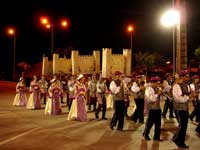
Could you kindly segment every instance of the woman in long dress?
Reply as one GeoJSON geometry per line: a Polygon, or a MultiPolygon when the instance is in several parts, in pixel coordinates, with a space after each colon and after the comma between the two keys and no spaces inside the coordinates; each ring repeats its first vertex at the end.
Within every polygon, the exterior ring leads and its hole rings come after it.
{"type": "Polygon", "coordinates": [[[60,88],[60,84],[57,83],[59,83],[58,80],[54,79],[50,82],[52,83],[49,88],[48,91],[49,96],[45,107],[45,115],[57,115],[61,114],[62,110],[61,112],[61,107],[60,103],[61,97],[63,93],[63,91],[61,87],[60,88]]]}
{"type": "Polygon", "coordinates": [[[17,92],[14,99],[13,105],[16,106],[20,106],[25,107],[27,103],[26,88],[26,87],[25,83],[24,78],[21,77],[19,81],[16,86],[16,92],[17,92]]]}
{"type": "Polygon", "coordinates": [[[30,84],[30,95],[28,100],[27,107],[25,108],[30,109],[40,109],[41,107],[40,92],[40,85],[37,80],[37,75],[36,77],[34,74],[33,79],[30,84]]]}
{"type": "Polygon", "coordinates": [[[78,76],[76,84],[75,99],[73,100],[71,108],[68,115],[68,120],[74,120],[83,121],[87,121],[87,117],[86,104],[86,100],[85,95],[87,91],[87,90],[83,82],[83,76],[82,74],[78,76]]]}

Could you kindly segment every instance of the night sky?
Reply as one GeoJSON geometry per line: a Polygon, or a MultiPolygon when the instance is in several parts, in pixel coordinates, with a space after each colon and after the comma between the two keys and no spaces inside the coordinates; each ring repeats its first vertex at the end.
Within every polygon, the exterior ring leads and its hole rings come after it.
{"type": "MultiPolygon", "coordinates": [[[[81,54],[92,54],[93,50],[105,48],[113,48],[114,53],[122,52],[122,48],[130,48],[130,37],[126,30],[128,24],[133,24],[135,28],[133,36],[133,52],[146,51],[150,52],[155,51],[168,58],[172,58],[172,34],[170,29],[165,28],[160,25],[160,17],[163,11],[170,7],[172,2],[171,0],[95,0],[91,1],[83,0],[29,0],[22,2],[22,0],[8,0],[0,2],[0,71],[8,72],[12,72],[13,50],[13,38],[7,35],[5,30],[7,26],[12,26],[16,28],[16,63],[26,61],[30,64],[40,62],[43,54],[50,55],[50,31],[41,26],[40,21],[40,16],[48,16],[52,19],[54,24],[64,17],[70,21],[70,25],[66,31],[58,27],[54,27],[54,49],[72,47],[80,51],[81,54]]],[[[200,12],[199,8],[200,4],[200,0],[188,0],[187,6],[188,24],[188,46],[189,58],[193,57],[194,50],[200,45],[200,12]]]]}

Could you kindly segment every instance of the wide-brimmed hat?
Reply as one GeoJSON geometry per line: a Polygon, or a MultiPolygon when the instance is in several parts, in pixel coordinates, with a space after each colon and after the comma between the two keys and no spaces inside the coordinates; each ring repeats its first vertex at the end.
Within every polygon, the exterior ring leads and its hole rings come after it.
{"type": "Polygon", "coordinates": [[[25,78],[21,77],[20,76],[19,81],[21,81],[25,78]]]}
{"type": "Polygon", "coordinates": [[[50,79],[50,83],[54,83],[56,80],[54,77],[51,81],[50,79]]]}
{"type": "Polygon", "coordinates": [[[79,80],[83,78],[83,74],[80,74],[77,78],[77,80],[79,80]]]}

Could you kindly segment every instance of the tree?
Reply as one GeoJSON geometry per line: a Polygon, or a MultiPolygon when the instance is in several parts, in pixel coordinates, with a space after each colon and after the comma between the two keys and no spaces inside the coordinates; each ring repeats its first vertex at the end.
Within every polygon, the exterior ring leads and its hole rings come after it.
{"type": "Polygon", "coordinates": [[[194,55],[199,59],[200,59],[200,47],[196,48],[198,49],[195,49],[194,55]]]}
{"type": "Polygon", "coordinates": [[[163,62],[163,58],[160,54],[156,53],[140,52],[135,54],[137,68],[146,68],[146,74],[147,74],[152,71],[152,70],[156,65],[159,66],[161,62],[162,60],[163,62]]]}

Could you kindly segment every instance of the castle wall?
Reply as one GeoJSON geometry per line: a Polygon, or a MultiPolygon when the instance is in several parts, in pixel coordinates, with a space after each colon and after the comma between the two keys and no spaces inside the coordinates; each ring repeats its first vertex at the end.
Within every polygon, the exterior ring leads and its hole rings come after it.
{"type": "Polygon", "coordinates": [[[104,77],[110,77],[112,73],[112,64],[111,66],[112,62],[112,58],[111,60],[112,56],[112,49],[110,48],[103,48],[102,53],[102,77],[106,78],[104,77]]]}
{"type": "Polygon", "coordinates": [[[125,49],[123,50],[123,54],[112,54],[112,49],[110,48],[105,48],[103,49],[102,68],[102,76],[107,78],[112,76],[115,72],[115,71],[119,71],[125,74],[126,75],[130,75],[131,73],[131,64],[132,60],[131,59],[132,53],[130,49],[125,49]]]}
{"type": "Polygon", "coordinates": [[[78,69],[79,73],[87,73],[92,74],[95,70],[95,64],[94,57],[91,55],[85,55],[83,56],[79,56],[78,61],[79,61],[78,65],[78,69]]]}
{"type": "Polygon", "coordinates": [[[42,75],[45,75],[52,74],[52,70],[53,72],[52,68],[53,66],[52,61],[50,61],[49,62],[48,57],[43,56],[42,69],[42,75]]]}
{"type": "Polygon", "coordinates": [[[124,65],[125,63],[124,69],[124,73],[128,76],[132,75],[131,74],[132,62],[132,51],[129,49],[123,49],[123,57],[125,58],[124,62],[125,60],[124,65]]]}
{"type": "Polygon", "coordinates": [[[94,63],[95,73],[98,73],[96,74],[100,73],[100,51],[95,50],[94,52],[93,50],[94,63]]]}
{"type": "Polygon", "coordinates": [[[125,60],[122,54],[113,54],[112,57],[112,65],[110,66],[112,66],[110,71],[112,75],[113,73],[114,75],[115,71],[119,71],[123,73],[124,73],[125,64],[125,60]]]}
{"type": "Polygon", "coordinates": [[[62,72],[65,73],[71,73],[72,67],[71,63],[71,59],[61,58],[60,59],[58,54],[53,54],[53,74],[62,72]]]}
{"type": "MultiPolygon", "coordinates": [[[[60,73],[60,72],[64,73],[81,74],[79,73],[87,74],[91,74],[95,72],[95,73],[99,74],[101,69],[100,62],[100,51],[93,51],[93,55],[79,55],[79,51],[72,51],[71,55],[71,59],[61,58],[59,58],[59,54],[53,54],[53,61],[48,61],[48,57],[43,57],[43,62],[42,73],[43,75],[60,73]]],[[[102,55],[102,77],[111,77],[114,73],[116,71],[120,71],[126,75],[130,75],[131,71],[131,50],[127,49],[123,49],[123,54],[112,54],[112,49],[110,48],[103,48],[102,55]]]]}

